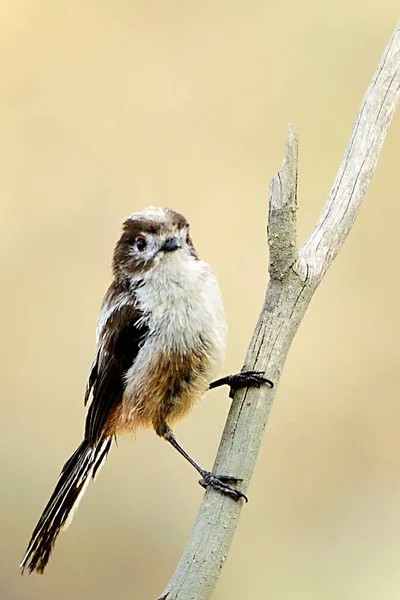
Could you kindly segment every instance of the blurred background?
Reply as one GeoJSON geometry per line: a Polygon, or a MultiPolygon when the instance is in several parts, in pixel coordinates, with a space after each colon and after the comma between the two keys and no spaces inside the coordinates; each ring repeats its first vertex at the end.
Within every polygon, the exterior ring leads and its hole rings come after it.
{"type": "MultiPolygon", "coordinates": [[[[110,260],[123,217],[149,204],[170,206],[188,216],[198,253],[213,265],[220,281],[230,327],[230,344],[222,374],[239,370],[262,303],[267,280],[266,219],[269,181],[281,164],[287,123],[292,121],[300,136],[299,239],[304,242],[326,200],[363,95],[398,18],[398,0],[275,2],[252,0],[187,2],[15,0],[0,4],[0,192],[1,332],[1,433],[0,596],[2,600],[153,600],[162,591],[177,563],[203,495],[195,474],[173,450],[149,431],[120,441],[82,502],[70,531],[61,535],[45,576],[20,576],[18,566],[33,528],[55,484],[61,466],[81,440],[85,410],[81,401],[94,350],[94,331],[100,303],[111,278],[110,260]]],[[[293,344],[279,388],[235,540],[214,595],[215,599],[398,599],[400,595],[400,514],[399,291],[398,274],[400,114],[391,127],[364,205],[348,241],[317,292],[293,344]]],[[[179,440],[202,465],[211,467],[229,406],[226,390],[212,392],[176,429],[179,440]]]]}

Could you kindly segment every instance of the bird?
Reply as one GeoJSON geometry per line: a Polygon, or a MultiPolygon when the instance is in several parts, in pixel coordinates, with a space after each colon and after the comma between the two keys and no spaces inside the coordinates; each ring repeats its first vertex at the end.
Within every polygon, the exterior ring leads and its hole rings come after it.
{"type": "Polygon", "coordinates": [[[68,527],[88,485],[104,462],[117,436],[133,433],[142,428],[152,428],[156,434],[171,444],[201,475],[200,483],[204,488],[211,487],[237,501],[248,498],[237,487],[240,479],[228,476],[218,476],[202,468],[178,443],[172,428],[210,389],[227,384],[232,391],[245,386],[273,385],[272,381],[264,377],[264,371],[245,370],[213,381],[224,356],[227,328],[223,304],[217,280],[210,266],[198,256],[191,239],[188,220],[173,209],[150,206],[127,217],[123,223],[121,235],[115,246],[112,262],[113,279],[103,299],[96,329],[96,352],[88,377],[84,399],[88,409],[82,442],[64,465],[55,488],[33,532],[20,566],[23,571],[42,573],[47,565],[58,534],[68,527]]]}

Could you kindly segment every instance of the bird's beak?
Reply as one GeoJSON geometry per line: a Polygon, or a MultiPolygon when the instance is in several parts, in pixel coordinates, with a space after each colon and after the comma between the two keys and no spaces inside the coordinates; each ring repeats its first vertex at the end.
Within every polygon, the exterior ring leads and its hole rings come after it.
{"type": "Polygon", "coordinates": [[[169,252],[176,250],[181,247],[180,246],[179,242],[176,237],[172,237],[172,238],[167,239],[163,246],[162,245],[162,250],[169,252]]]}

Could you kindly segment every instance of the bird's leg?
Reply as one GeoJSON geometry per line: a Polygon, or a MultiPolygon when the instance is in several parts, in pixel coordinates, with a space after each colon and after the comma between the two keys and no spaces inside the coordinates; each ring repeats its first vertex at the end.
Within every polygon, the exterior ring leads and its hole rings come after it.
{"type": "Polygon", "coordinates": [[[231,476],[218,476],[204,469],[194,461],[180,445],[177,441],[173,432],[169,426],[164,422],[162,422],[155,424],[155,430],[158,435],[162,437],[172,445],[200,474],[202,478],[199,482],[202,487],[206,488],[209,486],[218,491],[229,496],[237,502],[241,497],[247,502],[247,496],[229,484],[242,481],[241,479],[231,476]]]}
{"type": "Polygon", "coordinates": [[[209,384],[209,390],[224,385],[230,386],[230,391],[229,396],[232,398],[236,390],[245,387],[252,387],[254,386],[259,388],[261,384],[266,383],[273,389],[274,385],[272,381],[264,377],[264,371],[247,370],[234,374],[223,377],[209,384]]]}

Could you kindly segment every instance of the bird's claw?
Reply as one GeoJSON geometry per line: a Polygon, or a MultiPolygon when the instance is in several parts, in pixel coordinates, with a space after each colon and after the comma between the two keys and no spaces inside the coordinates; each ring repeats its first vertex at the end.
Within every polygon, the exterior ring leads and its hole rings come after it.
{"type": "Polygon", "coordinates": [[[229,376],[230,394],[228,395],[232,398],[235,391],[238,389],[245,387],[255,387],[259,388],[261,384],[267,383],[271,388],[275,387],[272,381],[264,377],[264,371],[250,370],[245,370],[247,371],[242,371],[234,375],[229,376]]]}
{"type": "Polygon", "coordinates": [[[243,480],[242,479],[230,476],[225,476],[223,475],[219,476],[215,475],[211,472],[206,471],[202,474],[202,478],[203,479],[199,480],[200,485],[206,489],[209,486],[223,494],[227,495],[237,502],[241,498],[248,502],[247,496],[234,487],[231,486],[230,483],[237,483],[243,480]]]}

